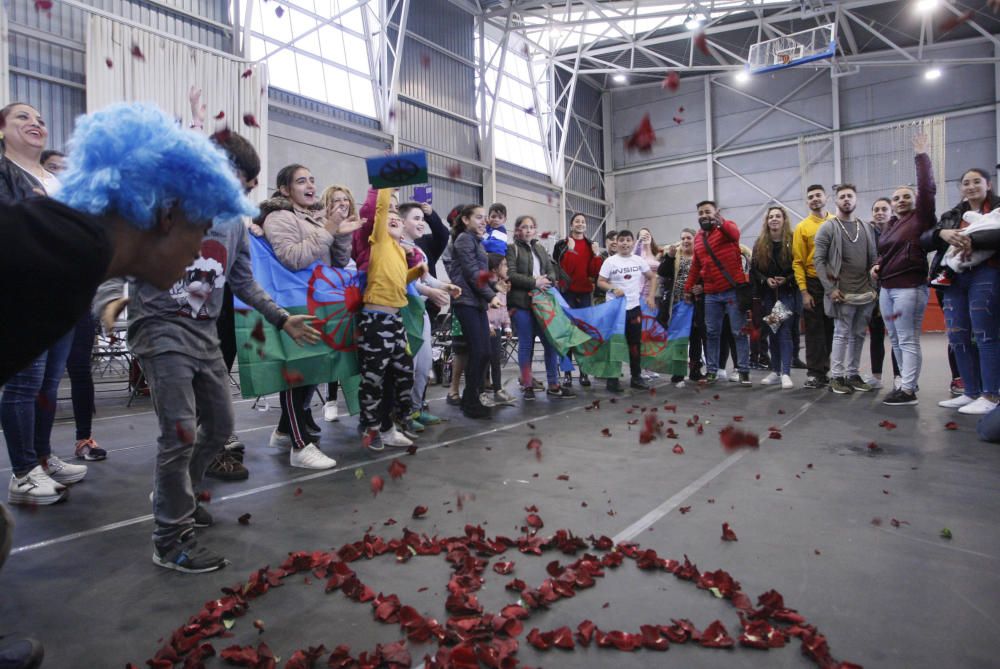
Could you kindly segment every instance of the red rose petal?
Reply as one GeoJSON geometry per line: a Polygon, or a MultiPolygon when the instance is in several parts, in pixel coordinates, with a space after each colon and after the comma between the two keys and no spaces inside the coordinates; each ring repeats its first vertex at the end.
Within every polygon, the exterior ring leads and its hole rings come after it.
{"type": "Polygon", "coordinates": [[[256,118],[253,114],[249,113],[245,113],[243,116],[243,120],[244,124],[250,127],[258,128],[260,127],[256,118]]]}
{"type": "Polygon", "coordinates": [[[370,481],[370,486],[373,496],[377,496],[384,488],[384,481],[382,477],[378,475],[373,475],[370,481]]]}
{"type": "Polygon", "coordinates": [[[252,68],[248,68],[241,74],[241,78],[245,79],[250,77],[254,74],[252,68]]]}
{"type": "Polygon", "coordinates": [[[295,497],[301,496],[303,493],[303,488],[299,487],[295,489],[294,493],[293,493],[295,497]]]}
{"type": "Polygon", "coordinates": [[[684,454],[684,449],[681,444],[676,444],[673,448],[672,450],[674,454],[684,454]]]}
{"type": "Polygon", "coordinates": [[[613,435],[612,434],[609,428],[605,427],[601,431],[602,436],[606,437],[610,437],[613,435]]]}
{"type": "Polygon", "coordinates": [[[388,467],[388,471],[392,479],[397,480],[401,478],[408,468],[399,459],[393,459],[388,467]]]}
{"type": "Polygon", "coordinates": [[[678,510],[682,515],[686,514],[691,511],[692,506],[680,506],[678,510]]]}
{"type": "Polygon", "coordinates": [[[195,437],[193,433],[185,428],[179,420],[175,422],[175,429],[178,439],[184,444],[190,444],[194,442],[195,437]]]}
{"type": "Polygon", "coordinates": [[[891,421],[887,420],[882,420],[879,424],[879,426],[891,431],[897,427],[897,425],[891,421]]]}
{"type": "Polygon", "coordinates": [[[196,494],[196,498],[198,502],[207,503],[211,503],[212,495],[210,491],[204,490],[200,491],[196,494]]]}
{"type": "Polygon", "coordinates": [[[693,42],[696,47],[700,51],[707,56],[711,56],[707,43],[707,38],[704,32],[698,32],[693,38],[693,42]]]}
{"type": "Polygon", "coordinates": [[[458,179],[461,177],[462,171],[461,165],[457,164],[452,164],[447,167],[447,171],[450,178],[454,179],[458,179]]]}
{"type": "Polygon", "coordinates": [[[544,524],[541,518],[536,514],[528,514],[526,518],[526,522],[529,526],[533,528],[538,529],[542,528],[544,524]]]}
{"type": "Polygon", "coordinates": [[[531,438],[525,447],[530,450],[535,450],[536,459],[540,461],[542,458],[542,440],[535,438],[531,438]]]}
{"type": "Polygon", "coordinates": [[[297,370],[284,368],[281,371],[282,376],[286,384],[290,386],[301,385],[305,379],[302,373],[297,370]]]}
{"type": "Polygon", "coordinates": [[[245,513],[238,517],[238,523],[242,525],[249,525],[251,517],[252,517],[250,513],[245,513]]]}
{"type": "Polygon", "coordinates": [[[562,475],[557,476],[557,480],[566,481],[570,479],[569,475],[565,474],[560,474],[562,475]]]}
{"type": "Polygon", "coordinates": [[[723,541],[727,541],[731,542],[738,541],[738,539],[735,533],[731,528],[728,522],[724,522],[722,525],[722,534],[721,538],[723,541]]]}
{"type": "Polygon", "coordinates": [[[262,343],[266,342],[266,337],[263,326],[263,319],[257,319],[254,327],[251,332],[250,337],[262,343]]]}
{"type": "Polygon", "coordinates": [[[682,117],[675,115],[672,120],[677,124],[679,125],[679,124],[683,123],[684,119],[682,117]]]}
{"type": "Polygon", "coordinates": [[[421,518],[428,512],[428,508],[425,506],[419,505],[414,508],[412,515],[413,519],[417,519],[421,518]]]}
{"type": "Polygon", "coordinates": [[[217,120],[222,120],[225,116],[225,112],[221,110],[213,117],[217,120]]]}
{"type": "Polygon", "coordinates": [[[650,117],[647,112],[631,134],[625,141],[625,146],[626,150],[633,150],[645,153],[651,152],[653,145],[656,140],[656,135],[651,123],[650,117]]]}
{"type": "Polygon", "coordinates": [[[731,425],[720,430],[720,441],[727,452],[731,452],[740,448],[746,447],[759,448],[759,438],[755,434],[738,429],[731,425]]]}
{"type": "Polygon", "coordinates": [[[113,62],[111,58],[106,58],[105,61],[107,68],[111,69],[113,66],[113,62]]]}
{"type": "Polygon", "coordinates": [[[951,421],[947,423],[946,423],[944,427],[948,430],[958,430],[958,425],[955,421],[951,421]]]}
{"type": "Polygon", "coordinates": [[[699,642],[701,646],[712,648],[732,648],[735,644],[734,640],[729,636],[727,631],[721,621],[717,620],[712,623],[701,633],[701,637],[699,642]]]}
{"type": "Polygon", "coordinates": [[[661,88],[672,91],[676,91],[679,87],[680,83],[680,75],[675,71],[669,71],[661,84],[661,88]]]}
{"type": "Polygon", "coordinates": [[[939,36],[942,36],[968,21],[974,16],[975,10],[971,9],[959,15],[951,15],[941,22],[939,29],[939,36]]]}
{"type": "Polygon", "coordinates": [[[130,52],[133,57],[139,60],[145,60],[145,56],[140,48],[137,44],[133,43],[132,47],[130,52]]]}
{"type": "Polygon", "coordinates": [[[283,15],[285,12],[284,8],[278,5],[275,9],[275,14],[279,19],[283,17],[283,15]]]}

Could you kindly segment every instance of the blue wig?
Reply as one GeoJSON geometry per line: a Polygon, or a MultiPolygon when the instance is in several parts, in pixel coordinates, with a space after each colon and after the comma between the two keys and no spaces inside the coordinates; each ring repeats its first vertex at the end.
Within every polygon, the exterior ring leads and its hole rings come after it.
{"type": "Polygon", "coordinates": [[[248,201],[230,163],[222,151],[200,134],[180,129],[174,120],[152,105],[130,103],[112,105],[100,111],[79,118],[69,144],[69,167],[61,179],[62,185],[55,198],[71,207],[95,215],[118,214],[136,228],[149,229],[153,227],[159,210],[176,201],[191,222],[226,223],[244,215],[255,216],[259,210],[248,201]]]}

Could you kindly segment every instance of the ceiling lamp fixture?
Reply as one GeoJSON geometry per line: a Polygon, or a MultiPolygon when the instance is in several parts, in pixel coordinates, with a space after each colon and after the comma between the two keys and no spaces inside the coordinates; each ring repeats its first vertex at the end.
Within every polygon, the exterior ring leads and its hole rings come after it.
{"type": "Polygon", "coordinates": [[[736,73],[734,78],[737,83],[742,84],[749,82],[750,78],[750,72],[746,69],[741,69],[736,73]]]}
{"type": "Polygon", "coordinates": [[[628,79],[626,75],[622,73],[617,73],[612,76],[612,80],[616,83],[621,84],[627,83],[628,79]]]}
{"type": "Polygon", "coordinates": [[[686,29],[693,31],[699,29],[703,23],[703,19],[699,16],[695,14],[689,14],[684,24],[686,29]]]}
{"type": "Polygon", "coordinates": [[[916,10],[921,13],[928,13],[934,10],[939,4],[939,0],[918,0],[916,3],[916,10]]]}
{"type": "Polygon", "coordinates": [[[929,81],[938,80],[942,75],[942,71],[937,67],[933,66],[924,71],[924,78],[929,81]]]}

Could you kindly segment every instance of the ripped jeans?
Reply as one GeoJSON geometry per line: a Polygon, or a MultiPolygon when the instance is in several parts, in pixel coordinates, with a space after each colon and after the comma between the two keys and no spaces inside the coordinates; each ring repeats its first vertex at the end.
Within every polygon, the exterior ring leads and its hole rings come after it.
{"type": "Polygon", "coordinates": [[[1000,293],[995,289],[1000,281],[1000,269],[990,266],[985,262],[970,270],[956,274],[951,286],[944,290],[944,311],[949,342],[953,348],[967,396],[976,398],[983,394],[997,395],[1000,390],[1000,293]],[[977,346],[973,350],[973,337],[977,346]]]}

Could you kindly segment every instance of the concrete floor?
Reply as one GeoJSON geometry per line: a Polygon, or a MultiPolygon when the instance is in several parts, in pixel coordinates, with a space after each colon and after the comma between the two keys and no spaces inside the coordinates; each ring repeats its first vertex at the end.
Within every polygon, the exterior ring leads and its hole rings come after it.
{"type": "MultiPolygon", "coordinates": [[[[14,551],[0,577],[0,634],[37,636],[47,646],[46,668],[119,667],[130,661],[142,667],[168,635],[207,601],[262,566],[279,564],[290,551],[330,550],[371,532],[391,539],[405,527],[430,535],[459,536],[467,523],[481,524],[489,535],[518,536],[529,505],[537,506],[547,534],[557,529],[634,541],[676,560],[686,555],[703,570],[727,569],[751,598],[774,588],[827,637],[835,657],[869,667],[989,667],[1000,646],[1000,448],[976,440],[973,419],[936,407],[947,395],[948,376],[942,335],[926,336],[920,406],[889,409],[879,402],[885,392],[843,397],[807,389],[742,388],[725,382],[704,390],[659,386],[655,395],[624,396],[611,405],[602,386],[582,391],[578,400],[547,400],[499,410],[493,422],[470,422],[444,403],[442,387],[431,387],[432,410],[452,420],[425,433],[401,480],[389,480],[387,462],[403,453],[369,454],[358,447],[353,417],[324,427],[321,448],[340,462],[336,470],[315,473],[289,468],[286,457],[265,446],[278,410],[255,411],[249,401],[236,401],[237,425],[252,477],[243,483],[210,483],[216,526],[199,532],[203,542],[225,554],[233,564],[221,571],[197,577],[165,571],[151,564],[149,493],[156,434],[148,399],[126,410],[122,395],[102,394],[94,435],[110,452],[61,505],[13,511],[18,523],[14,551]],[[640,445],[627,408],[676,403],[679,439],[640,445]],[[724,452],[716,433],[737,415],[746,417],[738,426],[765,436],[771,424],[782,427],[782,440],[764,440],[759,451],[724,452]],[[385,490],[373,499],[368,478],[375,473],[386,478],[385,490]],[[730,522],[740,541],[721,542],[721,523],[730,522]],[[533,436],[543,440],[541,461],[524,447],[533,436]],[[684,425],[697,412],[706,427],[702,436],[684,425]],[[424,520],[409,517],[416,504],[430,508],[424,520]],[[899,426],[890,431],[878,426],[887,417],[899,426]],[[253,515],[247,527],[235,522],[245,512],[253,515]],[[954,533],[951,541],[938,536],[945,526],[954,533]],[[457,495],[475,494],[457,509],[457,495]],[[597,398],[605,398],[599,409],[585,410],[597,398]],[[681,442],[684,455],[671,452],[681,442]]],[[[590,588],[527,619],[518,657],[523,665],[554,667],[810,667],[797,644],[764,652],[738,647],[729,651],[676,645],[666,654],[591,648],[541,653],[525,643],[526,632],[593,620],[600,628],[637,632],[641,624],[669,624],[671,618],[690,618],[700,629],[719,618],[735,639],[740,625],[734,608],[666,573],[640,571],[629,561],[590,588]]],[[[349,644],[354,654],[401,638],[398,626],[374,623],[370,609],[294,577],[259,600],[216,648],[265,640],[280,658],[306,646],[349,644]],[[266,631],[259,635],[250,622],[264,620],[266,631]]],[[[389,555],[351,565],[366,584],[443,621],[449,566],[440,555],[399,564],[389,555]]],[[[487,571],[480,601],[493,612],[517,598],[502,586],[515,576],[536,585],[545,577],[545,564],[563,555],[528,556],[511,549],[502,559],[517,563],[511,577],[487,571]]],[[[53,436],[56,454],[72,453],[73,421],[61,418],[53,436]]],[[[409,644],[415,664],[434,644],[409,644]]]]}

